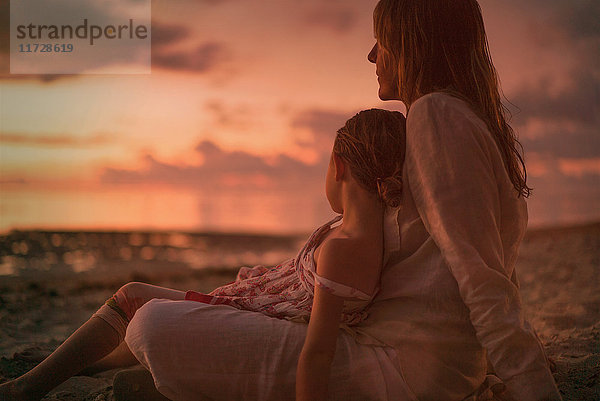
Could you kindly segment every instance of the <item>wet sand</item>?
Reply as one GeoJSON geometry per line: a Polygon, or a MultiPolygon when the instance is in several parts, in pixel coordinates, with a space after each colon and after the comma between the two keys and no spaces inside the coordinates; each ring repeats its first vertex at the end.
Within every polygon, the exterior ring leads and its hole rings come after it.
{"type": "MultiPolygon", "coordinates": [[[[205,249],[224,248],[235,244],[236,250],[217,267],[195,266],[191,263],[201,257],[215,257],[210,253],[197,253],[198,245],[192,236],[171,236],[155,233],[155,237],[113,234],[110,240],[97,235],[98,243],[105,242],[104,248],[94,247],[80,235],[64,233],[52,244],[52,233],[23,232],[3,237],[0,245],[4,263],[2,269],[18,267],[20,276],[0,276],[0,383],[28,371],[35,363],[13,357],[14,353],[36,346],[47,351],[53,350],[94,312],[116,290],[127,281],[142,281],[183,290],[192,289],[205,292],[233,280],[235,275],[234,265],[252,265],[262,258],[272,264],[294,256],[296,247],[305,238],[299,237],[253,239],[249,237],[227,237],[205,249]],[[48,256],[60,253],[55,245],[65,246],[70,238],[76,238],[60,256],[48,256]],[[55,263],[50,270],[42,262],[48,260],[55,263]],[[123,237],[124,244],[117,246],[117,236],[123,237]],[[87,254],[95,255],[93,262],[87,254]]],[[[524,241],[517,266],[526,313],[539,335],[549,356],[557,363],[555,378],[565,400],[600,400],[600,223],[576,227],[530,230],[524,241]]],[[[49,394],[44,400],[79,400],[112,401],[112,379],[116,371],[110,371],[90,377],[79,376],[72,378],[49,394]]],[[[204,236],[203,243],[213,241],[212,237],[204,236]]]]}

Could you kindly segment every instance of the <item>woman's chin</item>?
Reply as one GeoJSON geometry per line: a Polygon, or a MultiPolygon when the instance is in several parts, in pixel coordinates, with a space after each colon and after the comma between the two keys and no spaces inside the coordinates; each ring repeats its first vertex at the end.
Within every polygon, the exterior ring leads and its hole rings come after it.
{"type": "Polygon", "coordinates": [[[381,100],[385,101],[394,100],[399,100],[398,97],[397,93],[394,92],[396,91],[388,90],[390,89],[380,87],[379,90],[378,95],[380,99],[381,100]]]}

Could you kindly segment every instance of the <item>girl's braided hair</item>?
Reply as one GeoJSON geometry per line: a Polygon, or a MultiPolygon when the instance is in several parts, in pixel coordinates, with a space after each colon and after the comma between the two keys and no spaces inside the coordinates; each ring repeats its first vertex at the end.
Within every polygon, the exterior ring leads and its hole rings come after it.
{"type": "Polygon", "coordinates": [[[406,120],[403,114],[399,112],[379,109],[363,110],[348,120],[344,126],[338,130],[333,149],[333,153],[344,159],[350,166],[352,175],[360,185],[368,191],[377,195],[385,205],[395,207],[399,205],[402,192],[402,168],[405,156],[405,136],[406,120]]]}

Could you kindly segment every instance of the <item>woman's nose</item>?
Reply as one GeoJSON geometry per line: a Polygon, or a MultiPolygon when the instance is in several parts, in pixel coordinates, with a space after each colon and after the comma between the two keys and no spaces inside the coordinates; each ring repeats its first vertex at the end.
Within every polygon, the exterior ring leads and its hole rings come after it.
{"type": "Polygon", "coordinates": [[[371,50],[368,55],[368,60],[372,63],[376,63],[377,57],[377,51],[378,51],[377,47],[378,47],[377,43],[376,43],[371,50]]]}

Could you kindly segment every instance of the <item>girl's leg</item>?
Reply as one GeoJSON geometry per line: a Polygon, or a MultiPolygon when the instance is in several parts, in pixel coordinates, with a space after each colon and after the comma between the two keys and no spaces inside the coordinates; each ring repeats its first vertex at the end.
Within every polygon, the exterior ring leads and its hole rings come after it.
{"type": "Polygon", "coordinates": [[[105,356],[119,345],[119,336],[116,330],[101,318],[92,317],[65,341],[60,347],[41,363],[24,375],[11,382],[5,384],[0,387],[0,400],[39,400],[50,390],[81,370],[90,363],[95,361],[105,356]]]}
{"type": "MultiPolygon", "coordinates": [[[[80,375],[93,375],[97,373],[117,368],[128,367],[139,363],[135,357],[131,352],[125,342],[121,342],[119,346],[107,356],[87,367],[77,374],[80,375]]],[[[15,359],[38,364],[40,363],[53,353],[39,347],[32,347],[20,352],[16,352],[13,357],[15,359]]]]}
{"type": "Polygon", "coordinates": [[[128,322],[133,316],[136,310],[153,298],[161,298],[175,300],[183,300],[185,296],[184,292],[164,288],[141,283],[129,283],[124,286],[110,299],[112,303],[109,308],[106,304],[74,333],[45,360],[29,372],[13,381],[0,385],[0,401],[11,400],[39,400],[50,390],[91,364],[108,355],[122,342],[128,322]]]}

